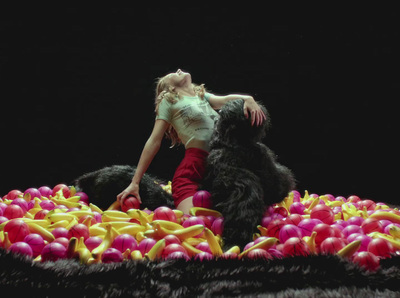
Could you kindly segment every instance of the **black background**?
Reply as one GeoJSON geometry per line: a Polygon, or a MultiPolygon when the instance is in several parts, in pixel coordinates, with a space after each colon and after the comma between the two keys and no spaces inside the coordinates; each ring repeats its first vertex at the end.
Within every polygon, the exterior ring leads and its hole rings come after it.
{"type": "MultiPolygon", "coordinates": [[[[394,7],[347,8],[278,8],[231,5],[226,8],[189,6],[163,7],[155,5],[125,8],[108,7],[85,9],[80,7],[46,10],[21,8],[14,11],[3,10],[4,17],[0,19],[1,142],[0,171],[0,196],[11,190],[67,183],[81,174],[112,164],[136,164],[154,123],[154,99],[155,79],[179,68],[191,72],[194,83],[205,83],[209,90],[217,94],[241,93],[250,94],[269,109],[273,127],[264,142],[278,154],[280,162],[292,168],[298,180],[298,190],[347,196],[353,194],[379,201],[398,203],[398,138],[397,121],[400,84],[399,61],[400,15],[394,7]]],[[[184,152],[183,148],[170,149],[166,140],[148,171],[169,181],[184,152]]]]}

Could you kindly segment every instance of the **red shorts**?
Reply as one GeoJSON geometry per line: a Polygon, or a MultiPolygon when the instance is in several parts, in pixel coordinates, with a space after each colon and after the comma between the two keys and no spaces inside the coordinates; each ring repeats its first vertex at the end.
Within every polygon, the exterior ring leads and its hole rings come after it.
{"type": "Polygon", "coordinates": [[[176,208],[184,199],[194,195],[197,192],[199,184],[203,178],[205,170],[206,163],[206,159],[209,153],[201,149],[195,148],[189,148],[185,150],[185,155],[182,161],[176,170],[172,182],[172,194],[176,208]]]}

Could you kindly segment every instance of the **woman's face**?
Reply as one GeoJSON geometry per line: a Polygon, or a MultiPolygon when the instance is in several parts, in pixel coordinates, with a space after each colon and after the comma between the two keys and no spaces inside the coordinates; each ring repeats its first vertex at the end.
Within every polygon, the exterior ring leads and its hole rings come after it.
{"type": "Polygon", "coordinates": [[[191,77],[190,73],[184,72],[180,69],[173,73],[171,73],[165,76],[165,79],[168,84],[175,87],[181,87],[187,84],[191,84],[191,77]]]}

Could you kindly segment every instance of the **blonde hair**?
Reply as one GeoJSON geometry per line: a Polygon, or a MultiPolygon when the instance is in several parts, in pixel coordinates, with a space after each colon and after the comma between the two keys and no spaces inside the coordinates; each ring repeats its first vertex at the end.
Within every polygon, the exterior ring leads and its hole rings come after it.
{"type": "MultiPolygon", "coordinates": [[[[172,104],[176,103],[181,97],[174,87],[166,83],[165,77],[158,78],[156,82],[155,99],[155,111],[158,116],[159,103],[160,104],[162,100],[166,100],[172,104]]],[[[165,137],[171,140],[171,144],[170,148],[171,148],[178,144],[178,145],[182,144],[181,140],[180,140],[176,131],[171,124],[165,132],[165,137]]],[[[204,84],[199,85],[192,83],[193,89],[197,96],[203,99],[206,91],[204,84]]]]}

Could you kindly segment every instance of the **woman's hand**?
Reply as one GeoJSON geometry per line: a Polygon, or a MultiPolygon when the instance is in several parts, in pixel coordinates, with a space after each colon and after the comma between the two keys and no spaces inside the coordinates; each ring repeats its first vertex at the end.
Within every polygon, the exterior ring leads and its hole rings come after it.
{"type": "Polygon", "coordinates": [[[139,193],[139,185],[137,184],[132,182],[128,187],[117,196],[117,200],[121,205],[122,203],[122,202],[127,196],[131,195],[135,197],[139,200],[140,203],[142,203],[139,193]]]}
{"type": "Polygon", "coordinates": [[[244,114],[247,119],[250,113],[251,117],[251,123],[252,125],[256,124],[258,126],[262,125],[262,123],[266,120],[266,116],[262,110],[259,106],[255,101],[253,97],[247,95],[244,99],[244,114]]]}

